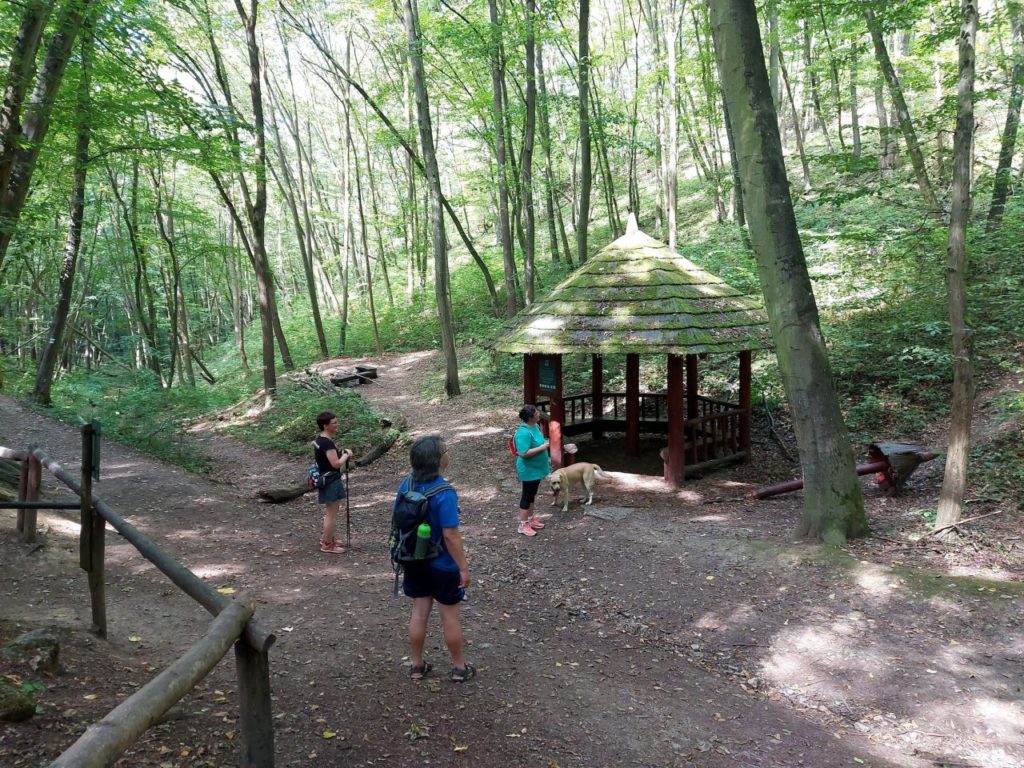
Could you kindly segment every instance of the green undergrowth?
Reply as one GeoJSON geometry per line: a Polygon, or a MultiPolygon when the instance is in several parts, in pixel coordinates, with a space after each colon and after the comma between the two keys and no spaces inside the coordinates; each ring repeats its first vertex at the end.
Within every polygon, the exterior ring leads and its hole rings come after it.
{"type": "Polygon", "coordinates": [[[329,411],[337,415],[339,428],[335,441],[341,446],[352,449],[358,457],[386,437],[389,431],[381,427],[381,416],[368,406],[352,389],[338,389],[336,393],[314,395],[310,391],[283,382],[272,406],[241,426],[227,427],[226,432],[239,439],[263,448],[282,451],[295,455],[311,455],[311,442],[318,433],[315,419],[320,412],[329,411]]]}

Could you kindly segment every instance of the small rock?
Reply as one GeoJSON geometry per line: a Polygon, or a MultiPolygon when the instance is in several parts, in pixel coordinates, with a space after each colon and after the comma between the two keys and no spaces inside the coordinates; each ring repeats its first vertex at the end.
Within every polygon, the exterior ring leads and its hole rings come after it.
{"type": "Polygon", "coordinates": [[[755,690],[759,689],[761,686],[761,682],[758,677],[754,676],[749,678],[746,682],[748,687],[755,690]]]}
{"type": "Polygon", "coordinates": [[[59,658],[60,644],[58,638],[52,631],[45,629],[36,629],[21,635],[0,649],[0,655],[11,662],[27,664],[33,671],[45,674],[56,674],[59,670],[59,658]]]}

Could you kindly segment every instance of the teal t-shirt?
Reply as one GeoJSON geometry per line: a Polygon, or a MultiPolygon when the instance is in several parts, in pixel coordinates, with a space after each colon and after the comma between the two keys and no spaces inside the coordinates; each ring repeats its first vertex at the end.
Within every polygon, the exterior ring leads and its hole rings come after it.
{"type": "MultiPolygon", "coordinates": [[[[548,451],[543,451],[527,458],[520,456],[516,458],[516,468],[518,476],[521,481],[539,480],[550,474],[551,470],[548,451]]],[[[538,425],[528,426],[522,423],[515,434],[514,440],[517,453],[521,454],[544,443],[545,439],[538,425]]]]}

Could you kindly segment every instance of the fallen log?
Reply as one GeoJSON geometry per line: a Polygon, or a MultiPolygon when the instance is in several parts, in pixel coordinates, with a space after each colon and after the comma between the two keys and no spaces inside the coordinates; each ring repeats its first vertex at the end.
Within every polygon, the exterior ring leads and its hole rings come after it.
{"type": "MultiPolygon", "coordinates": [[[[804,485],[802,478],[790,481],[771,485],[760,488],[753,492],[753,498],[758,499],[764,499],[769,497],[802,489],[804,485]]],[[[862,465],[858,465],[856,469],[857,475],[862,475],[880,472],[884,472],[888,467],[888,463],[884,461],[878,461],[868,464],[862,465]]]]}
{"type": "Polygon", "coordinates": [[[372,463],[389,450],[399,437],[400,432],[396,429],[391,429],[385,439],[373,447],[363,456],[354,462],[355,467],[365,467],[372,463]]]}
{"type": "Polygon", "coordinates": [[[268,489],[258,491],[257,496],[262,500],[272,503],[284,503],[293,500],[302,496],[315,489],[309,487],[306,482],[301,485],[282,489],[268,489]]]}

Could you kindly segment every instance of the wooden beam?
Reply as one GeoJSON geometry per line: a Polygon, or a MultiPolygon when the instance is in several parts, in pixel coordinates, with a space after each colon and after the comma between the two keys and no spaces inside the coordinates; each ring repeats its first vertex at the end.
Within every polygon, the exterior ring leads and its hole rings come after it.
{"type": "Polygon", "coordinates": [[[603,437],[603,431],[600,427],[600,421],[603,411],[603,357],[599,354],[592,354],[592,409],[591,418],[596,425],[591,434],[593,439],[599,439],[603,437]]]}
{"type": "Polygon", "coordinates": [[[687,419],[693,419],[698,417],[699,376],[697,356],[691,354],[686,356],[686,389],[687,411],[687,419]]]}
{"type": "Polygon", "coordinates": [[[667,359],[667,388],[668,452],[664,464],[664,480],[676,487],[680,486],[683,479],[685,467],[684,447],[685,443],[684,422],[684,408],[683,391],[684,387],[683,374],[683,357],[670,354],[667,359]]]}
{"type": "Polygon", "coordinates": [[[626,452],[630,455],[638,455],[640,450],[640,437],[639,420],[640,412],[639,389],[639,354],[631,353],[626,358],[626,452]]]}

